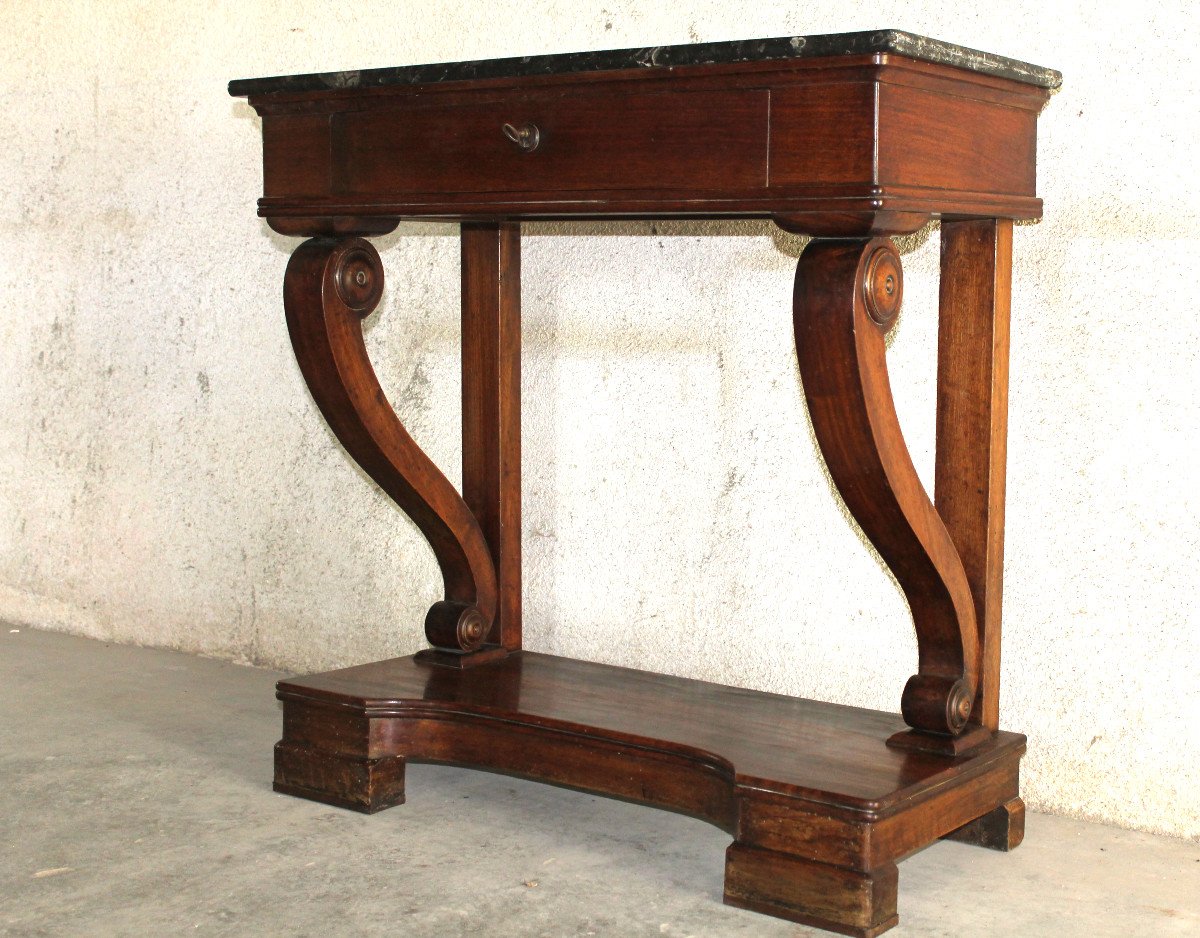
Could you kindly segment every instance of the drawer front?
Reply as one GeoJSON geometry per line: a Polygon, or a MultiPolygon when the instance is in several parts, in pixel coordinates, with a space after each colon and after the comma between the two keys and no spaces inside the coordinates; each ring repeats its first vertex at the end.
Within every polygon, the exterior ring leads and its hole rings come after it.
{"type": "Polygon", "coordinates": [[[458,105],[408,105],[334,114],[331,123],[331,179],[333,194],[382,198],[407,194],[613,190],[708,190],[764,187],[766,182],[769,93],[763,89],[720,92],[510,95],[490,102],[458,105]],[[526,151],[504,131],[508,128],[536,127],[538,143],[526,151]]]}

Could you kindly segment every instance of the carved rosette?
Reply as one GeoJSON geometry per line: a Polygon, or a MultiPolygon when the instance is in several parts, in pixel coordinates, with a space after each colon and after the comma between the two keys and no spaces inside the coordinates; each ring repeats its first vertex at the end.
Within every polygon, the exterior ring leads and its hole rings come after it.
{"type": "Polygon", "coordinates": [[[903,292],[902,271],[899,258],[894,248],[890,245],[875,247],[869,254],[862,280],[863,301],[869,317],[885,333],[889,332],[899,315],[903,292]]]}
{"type": "Polygon", "coordinates": [[[373,246],[365,240],[356,239],[345,243],[332,255],[333,267],[332,280],[340,300],[352,311],[365,318],[375,309],[382,296],[384,281],[381,259],[373,246]]]}

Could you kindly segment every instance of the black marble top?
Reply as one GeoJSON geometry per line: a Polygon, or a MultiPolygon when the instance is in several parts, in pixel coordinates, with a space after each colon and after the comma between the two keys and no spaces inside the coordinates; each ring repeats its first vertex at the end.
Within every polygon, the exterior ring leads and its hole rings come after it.
{"type": "Polygon", "coordinates": [[[235,96],[449,82],[497,78],[510,78],[640,68],[668,68],[681,66],[826,57],[831,56],[888,53],[923,61],[958,67],[1045,88],[1057,88],[1061,82],[1060,72],[900,31],[879,31],[720,42],[507,58],[237,80],[229,83],[229,93],[235,96]]]}

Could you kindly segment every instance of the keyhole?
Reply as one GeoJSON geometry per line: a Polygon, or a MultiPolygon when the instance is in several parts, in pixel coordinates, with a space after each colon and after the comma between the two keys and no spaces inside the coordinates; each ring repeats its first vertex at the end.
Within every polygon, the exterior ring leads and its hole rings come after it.
{"type": "Polygon", "coordinates": [[[891,275],[887,275],[885,282],[885,291],[889,297],[895,293],[895,278],[891,275]]]}
{"type": "Polygon", "coordinates": [[[356,272],[354,277],[356,285],[361,287],[366,285],[368,281],[368,276],[365,270],[360,269],[356,272]]]}

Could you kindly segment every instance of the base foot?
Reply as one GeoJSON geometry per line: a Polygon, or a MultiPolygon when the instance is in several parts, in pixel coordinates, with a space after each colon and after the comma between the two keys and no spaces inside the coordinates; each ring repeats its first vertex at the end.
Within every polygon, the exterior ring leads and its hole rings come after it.
{"type": "Polygon", "coordinates": [[[804,860],[791,855],[736,843],[727,849],[724,900],[728,904],[859,938],[871,938],[898,924],[896,912],[898,873],[895,863],[887,863],[872,871],[862,872],[804,860]]]}
{"type": "Polygon", "coordinates": [[[1025,824],[1025,806],[1021,798],[1013,798],[992,811],[945,835],[943,839],[953,840],[1003,852],[1007,852],[1016,848],[1023,841],[1025,824]]]}
{"type": "Polygon", "coordinates": [[[405,760],[396,756],[373,758],[355,757],[280,743],[275,746],[275,770],[273,787],[275,791],[370,814],[405,803],[405,760]]]}

